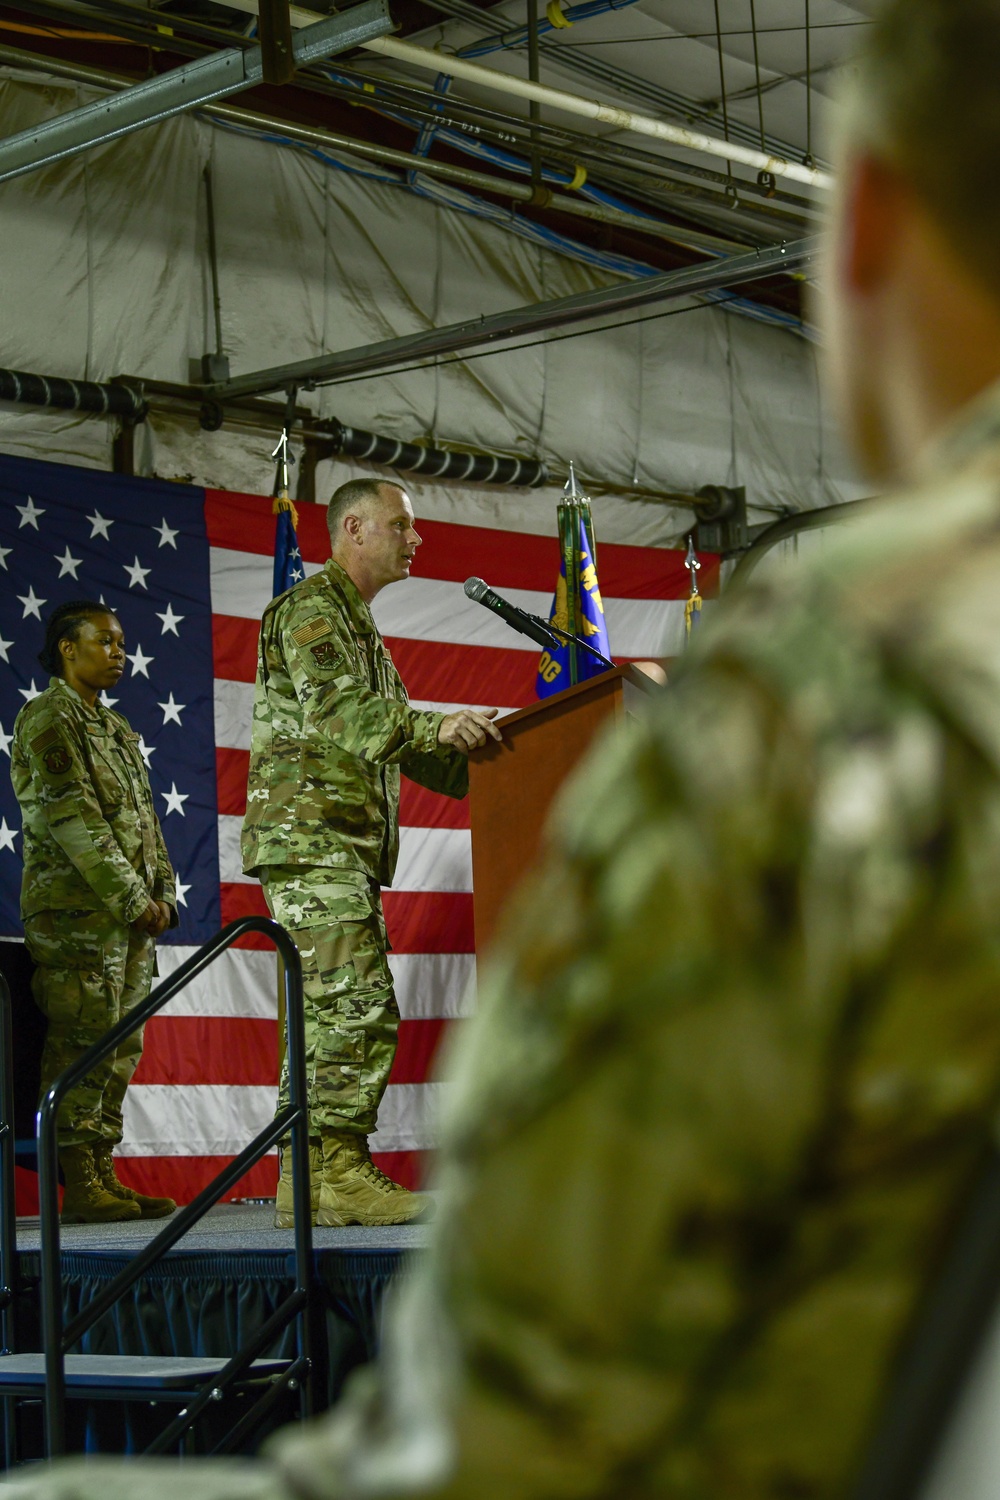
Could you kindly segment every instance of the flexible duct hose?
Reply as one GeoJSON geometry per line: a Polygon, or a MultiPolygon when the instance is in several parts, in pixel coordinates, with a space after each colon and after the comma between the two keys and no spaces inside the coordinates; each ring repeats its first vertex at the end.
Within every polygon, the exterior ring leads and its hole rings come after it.
{"type": "Polygon", "coordinates": [[[407,471],[432,475],[437,478],[523,487],[536,487],[546,484],[548,477],[546,466],[537,459],[512,458],[482,453],[472,454],[450,452],[401,441],[331,421],[322,425],[330,434],[331,446],[339,453],[407,471]]]}
{"type": "Polygon", "coordinates": [[[123,417],[135,421],[143,421],[148,411],[148,404],[138,392],[123,384],[78,381],[57,377],[45,377],[25,372],[0,368],[0,400],[13,403],[123,417]]]}
{"type": "MultiPolygon", "coordinates": [[[[522,487],[536,487],[547,483],[546,465],[536,459],[521,459],[483,453],[470,454],[450,452],[409,443],[363,430],[350,428],[334,420],[319,424],[335,452],[411,472],[431,475],[437,478],[522,487]]],[[[0,401],[124,418],[139,423],[148,416],[149,404],[140,393],[126,384],[77,381],[0,368],[0,401]]],[[[221,426],[221,419],[211,427],[221,426]]]]}

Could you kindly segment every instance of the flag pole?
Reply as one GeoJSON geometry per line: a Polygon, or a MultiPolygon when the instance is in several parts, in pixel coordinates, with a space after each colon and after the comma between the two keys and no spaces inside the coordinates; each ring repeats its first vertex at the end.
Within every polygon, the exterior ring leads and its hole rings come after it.
{"type": "Polygon", "coordinates": [[[701,621],[702,599],[699,591],[697,574],[702,565],[698,559],[692,534],[688,534],[685,566],[691,574],[691,592],[685,606],[685,639],[689,641],[693,631],[701,621]]]}
{"type": "MultiPolygon", "coordinates": [[[[289,494],[289,469],[294,460],[289,451],[290,435],[294,419],[298,386],[293,385],[288,388],[282,430],[277,444],[270,456],[276,463],[273,491],[273,512],[279,519],[282,512],[289,513],[291,524],[296,533],[298,529],[298,516],[296,507],[289,494]]],[[[276,954],[277,968],[277,999],[278,1061],[279,1077],[284,1061],[287,1043],[286,1032],[286,1003],[284,966],[280,954],[276,954]]],[[[277,572],[274,584],[277,592],[277,572]]]]}
{"type": "Polygon", "coordinates": [[[577,488],[574,465],[571,459],[569,467],[569,475],[564,486],[563,498],[558,507],[560,545],[566,588],[568,650],[568,661],[571,687],[579,682],[579,658],[574,638],[578,635],[581,610],[577,561],[582,497],[577,488]]]}

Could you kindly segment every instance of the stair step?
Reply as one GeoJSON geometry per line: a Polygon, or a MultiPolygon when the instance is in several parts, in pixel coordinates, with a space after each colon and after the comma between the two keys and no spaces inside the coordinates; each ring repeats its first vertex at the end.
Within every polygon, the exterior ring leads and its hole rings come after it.
{"type": "MultiPolygon", "coordinates": [[[[65,1358],[65,1373],[68,1392],[80,1387],[92,1390],[108,1387],[117,1390],[163,1390],[186,1391],[200,1386],[224,1369],[229,1360],[219,1357],[189,1357],[69,1354],[65,1358]]],[[[45,1386],[45,1356],[41,1353],[0,1355],[0,1385],[45,1386]]],[[[253,1362],[235,1384],[280,1374],[288,1368],[291,1360],[258,1358],[253,1362]]]]}

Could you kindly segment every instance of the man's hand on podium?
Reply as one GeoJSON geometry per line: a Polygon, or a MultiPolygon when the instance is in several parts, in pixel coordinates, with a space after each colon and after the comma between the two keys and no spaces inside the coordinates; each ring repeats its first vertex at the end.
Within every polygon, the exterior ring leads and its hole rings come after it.
{"type": "Polygon", "coordinates": [[[443,718],[438,734],[438,743],[454,749],[465,755],[485,744],[489,736],[499,742],[503,737],[492,721],[499,711],[494,708],[480,711],[464,708],[443,718]]]}

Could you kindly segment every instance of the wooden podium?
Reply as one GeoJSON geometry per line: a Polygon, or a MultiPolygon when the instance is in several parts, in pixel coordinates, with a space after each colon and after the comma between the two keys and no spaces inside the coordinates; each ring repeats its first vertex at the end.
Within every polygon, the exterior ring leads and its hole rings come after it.
{"type": "Polygon", "coordinates": [[[617,668],[505,717],[500,723],[504,743],[492,742],[469,757],[475,935],[477,952],[483,952],[493,936],[505,900],[535,859],[549,806],[565,778],[604,722],[634,712],[640,698],[655,688],[651,679],[631,665],[617,668]]]}

